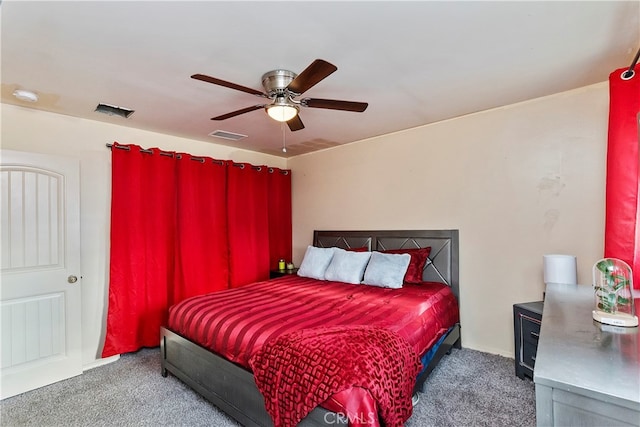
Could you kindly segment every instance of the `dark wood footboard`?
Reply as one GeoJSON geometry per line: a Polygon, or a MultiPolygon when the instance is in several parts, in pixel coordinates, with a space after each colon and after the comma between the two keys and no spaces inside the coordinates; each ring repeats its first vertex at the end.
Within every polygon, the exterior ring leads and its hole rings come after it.
{"type": "MultiPolygon", "coordinates": [[[[245,426],[255,426],[264,427],[273,426],[273,422],[265,408],[263,397],[255,384],[253,376],[250,372],[203,348],[165,328],[161,328],[161,368],[163,377],[171,373],[219,408],[245,426]]],[[[347,426],[346,419],[318,406],[299,425],[304,427],[325,426],[347,426]]]]}
{"type": "MultiPolygon", "coordinates": [[[[161,328],[161,372],[164,377],[171,373],[219,408],[245,426],[269,427],[274,425],[265,407],[263,397],[256,385],[252,374],[243,368],[203,348],[165,328],[161,328]]],[[[441,344],[432,360],[417,380],[414,392],[422,392],[425,381],[443,356],[460,342],[460,326],[456,325],[441,344]]],[[[344,417],[317,406],[299,425],[303,427],[326,426],[344,426],[349,425],[344,417]]]]}

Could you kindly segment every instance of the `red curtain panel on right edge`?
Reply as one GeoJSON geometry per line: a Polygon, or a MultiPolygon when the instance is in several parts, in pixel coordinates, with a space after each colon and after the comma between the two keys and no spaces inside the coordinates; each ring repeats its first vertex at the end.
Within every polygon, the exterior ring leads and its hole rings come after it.
{"type": "Polygon", "coordinates": [[[639,156],[640,132],[639,128],[640,112],[640,74],[637,69],[631,76],[627,74],[628,68],[622,68],[612,72],[609,77],[610,93],[610,104],[608,138],[606,192],[605,249],[605,257],[618,258],[628,263],[633,269],[634,289],[640,289],[640,215],[638,191],[639,187],[639,156]]]}

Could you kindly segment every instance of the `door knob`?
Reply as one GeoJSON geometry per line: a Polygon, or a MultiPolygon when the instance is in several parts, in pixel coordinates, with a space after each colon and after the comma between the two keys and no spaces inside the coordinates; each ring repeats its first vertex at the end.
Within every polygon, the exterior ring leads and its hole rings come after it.
{"type": "Polygon", "coordinates": [[[72,284],[77,282],[78,278],[74,275],[70,275],[67,280],[69,281],[67,282],[72,284]]]}

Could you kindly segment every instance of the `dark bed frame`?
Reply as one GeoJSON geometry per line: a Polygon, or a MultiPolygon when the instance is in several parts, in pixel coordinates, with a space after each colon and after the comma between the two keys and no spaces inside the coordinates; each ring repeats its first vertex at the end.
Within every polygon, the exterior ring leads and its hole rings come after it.
{"type": "MultiPolygon", "coordinates": [[[[265,408],[263,397],[255,384],[252,373],[243,368],[163,327],[161,331],[161,371],[163,378],[171,373],[204,397],[243,425],[265,427],[274,425],[265,408]]],[[[314,231],[313,246],[322,247],[360,248],[365,246],[371,250],[401,249],[430,247],[432,248],[423,276],[424,280],[442,282],[448,285],[459,300],[459,245],[458,230],[402,230],[398,231],[314,231]]],[[[460,326],[458,323],[448,334],[436,352],[432,360],[416,381],[415,392],[422,391],[425,380],[444,355],[449,353],[452,347],[461,348],[460,326]]],[[[310,426],[347,425],[345,418],[318,406],[306,418],[301,421],[300,426],[310,426]]]]}

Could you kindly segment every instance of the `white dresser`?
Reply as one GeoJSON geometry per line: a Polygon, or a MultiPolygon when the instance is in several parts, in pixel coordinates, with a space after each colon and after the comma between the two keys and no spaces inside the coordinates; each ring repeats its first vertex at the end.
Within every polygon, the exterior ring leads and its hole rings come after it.
{"type": "MultiPolygon", "coordinates": [[[[638,328],[624,328],[602,325],[592,320],[593,290],[592,286],[549,284],[546,289],[543,314],[534,375],[536,394],[536,417],[538,426],[640,426],[640,343],[638,328]]],[[[640,301],[636,298],[636,309],[640,301]]]]}

